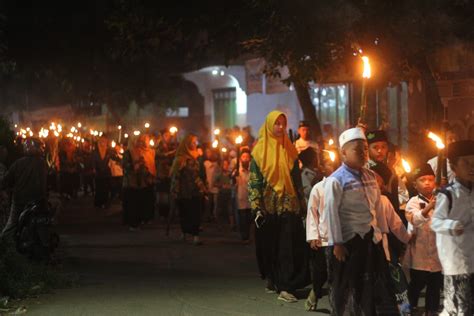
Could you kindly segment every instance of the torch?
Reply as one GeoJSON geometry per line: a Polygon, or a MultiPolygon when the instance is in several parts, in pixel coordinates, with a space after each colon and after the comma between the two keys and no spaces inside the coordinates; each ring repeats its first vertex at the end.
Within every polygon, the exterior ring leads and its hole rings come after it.
{"type": "Polygon", "coordinates": [[[411,172],[411,167],[409,163],[404,159],[402,157],[402,165],[405,172],[405,175],[411,172]]]}
{"type": "Polygon", "coordinates": [[[446,163],[444,155],[444,150],[445,146],[443,142],[442,141],[441,137],[430,131],[427,136],[432,140],[434,141],[438,150],[437,160],[436,179],[436,183],[438,186],[442,183],[443,177],[447,175],[445,173],[443,176],[443,167],[446,163]]]}
{"type": "Polygon", "coordinates": [[[362,82],[361,95],[361,101],[360,110],[359,123],[365,124],[366,115],[367,109],[367,82],[368,80],[371,76],[371,68],[369,60],[370,59],[366,56],[362,56],[363,66],[362,82]]]}
{"type": "Polygon", "coordinates": [[[236,172],[236,176],[240,175],[239,174],[240,166],[240,148],[243,141],[243,137],[240,135],[238,135],[235,140],[236,145],[237,149],[237,157],[236,172]]]}
{"type": "Polygon", "coordinates": [[[118,141],[119,145],[121,143],[122,133],[122,126],[120,125],[118,125],[117,128],[119,130],[118,141]]]}
{"type": "Polygon", "coordinates": [[[178,128],[175,126],[171,126],[173,127],[170,127],[169,131],[173,139],[174,145],[177,145],[178,141],[177,140],[177,136],[178,128]]]}
{"type": "Polygon", "coordinates": [[[332,164],[333,164],[333,168],[335,167],[334,164],[336,159],[336,155],[334,151],[326,150],[324,149],[323,151],[328,153],[330,159],[332,164]]]}

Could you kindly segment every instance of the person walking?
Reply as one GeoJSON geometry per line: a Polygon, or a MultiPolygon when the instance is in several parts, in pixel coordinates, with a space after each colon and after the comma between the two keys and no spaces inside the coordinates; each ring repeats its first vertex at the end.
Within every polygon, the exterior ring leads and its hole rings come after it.
{"type": "Polygon", "coordinates": [[[201,213],[200,207],[202,195],[207,193],[206,187],[199,175],[200,169],[199,169],[197,145],[197,136],[189,133],[180,143],[170,171],[171,181],[171,186],[170,191],[172,198],[176,199],[176,203],[178,207],[183,238],[185,241],[187,233],[193,236],[193,243],[200,246],[202,243],[199,238],[199,232],[201,213]]]}
{"type": "Polygon", "coordinates": [[[298,165],[297,152],[286,133],[287,123],[287,117],[282,111],[272,111],[267,116],[259,132],[259,139],[252,152],[252,159],[250,167],[249,190],[249,198],[252,210],[256,215],[257,228],[256,233],[256,242],[257,258],[262,278],[267,280],[266,292],[279,292],[278,299],[287,302],[296,302],[297,299],[294,294],[297,289],[307,286],[310,282],[308,259],[309,250],[306,240],[302,217],[305,213],[305,208],[302,190],[300,169],[298,165]]]}

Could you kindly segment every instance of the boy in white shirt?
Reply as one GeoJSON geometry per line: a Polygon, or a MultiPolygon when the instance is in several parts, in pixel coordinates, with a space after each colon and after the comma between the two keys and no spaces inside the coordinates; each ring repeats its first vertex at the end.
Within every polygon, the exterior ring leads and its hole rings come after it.
{"type": "Polygon", "coordinates": [[[408,289],[408,295],[412,311],[416,309],[421,291],[426,286],[425,310],[427,315],[437,315],[440,303],[440,292],[442,288],[442,269],[436,246],[436,234],[432,230],[430,226],[436,199],[433,193],[435,186],[435,175],[430,165],[425,163],[414,169],[412,175],[414,182],[414,186],[418,193],[418,195],[411,198],[408,202],[406,208],[406,216],[409,223],[409,231],[413,232],[416,237],[409,245],[405,258],[405,263],[410,269],[410,281],[408,289]]]}
{"type": "Polygon", "coordinates": [[[334,171],[334,164],[329,158],[324,161],[324,173],[326,177],[314,185],[310,191],[307,206],[306,229],[306,237],[307,241],[310,245],[311,250],[310,261],[312,281],[312,289],[306,301],[305,305],[306,311],[315,311],[317,307],[318,299],[322,297],[322,289],[328,277],[327,272],[327,266],[325,253],[328,245],[327,232],[327,216],[323,213],[324,207],[324,186],[326,178],[334,171]]]}
{"type": "Polygon", "coordinates": [[[474,194],[473,190],[474,176],[474,141],[469,140],[451,143],[448,147],[447,156],[455,176],[454,182],[437,194],[436,203],[431,226],[436,233],[436,244],[443,270],[444,280],[444,309],[441,315],[472,315],[474,311],[473,307],[474,281],[474,226],[472,222],[474,214],[474,194]]]}
{"type": "Polygon", "coordinates": [[[333,251],[333,257],[330,261],[331,266],[329,276],[331,285],[330,302],[332,310],[332,315],[344,315],[348,313],[352,315],[376,315],[376,304],[397,312],[398,310],[393,293],[384,296],[376,287],[376,278],[387,287],[388,281],[388,264],[384,256],[380,241],[382,240],[381,227],[385,233],[388,229],[380,209],[380,192],[373,172],[365,168],[368,158],[368,146],[364,132],[359,128],[352,128],[340,134],[339,141],[343,163],[331,176],[327,178],[324,187],[324,211],[328,218],[328,243],[333,251]],[[377,218],[382,218],[379,224],[377,218]]]}

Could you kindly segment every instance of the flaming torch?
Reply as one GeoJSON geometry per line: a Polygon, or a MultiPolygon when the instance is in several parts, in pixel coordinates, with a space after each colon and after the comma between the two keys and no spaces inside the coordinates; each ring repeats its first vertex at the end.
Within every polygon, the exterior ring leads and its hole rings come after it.
{"type": "Polygon", "coordinates": [[[446,182],[447,172],[447,161],[445,157],[445,145],[442,140],[441,137],[430,131],[429,132],[427,136],[427,137],[434,141],[438,150],[437,160],[436,177],[436,183],[439,187],[442,183],[442,182],[446,182]]]}
{"type": "Polygon", "coordinates": [[[328,155],[331,162],[332,167],[335,168],[336,154],[334,151],[330,150],[323,149],[323,152],[326,152],[328,155]]]}
{"type": "Polygon", "coordinates": [[[363,62],[362,86],[361,91],[361,101],[360,110],[359,123],[365,123],[366,114],[367,108],[367,80],[371,78],[371,68],[369,58],[368,56],[362,56],[361,58],[363,62]]]}
{"type": "Polygon", "coordinates": [[[240,166],[240,148],[243,141],[243,137],[240,135],[238,135],[235,140],[235,142],[237,149],[237,153],[236,176],[240,175],[239,174],[240,166]]]}
{"type": "Polygon", "coordinates": [[[173,127],[170,127],[169,131],[171,135],[173,135],[177,133],[178,132],[178,128],[175,126],[171,126],[173,127]]]}
{"type": "Polygon", "coordinates": [[[402,159],[402,165],[405,172],[406,173],[410,173],[411,171],[411,167],[409,163],[404,159],[402,159]]]}

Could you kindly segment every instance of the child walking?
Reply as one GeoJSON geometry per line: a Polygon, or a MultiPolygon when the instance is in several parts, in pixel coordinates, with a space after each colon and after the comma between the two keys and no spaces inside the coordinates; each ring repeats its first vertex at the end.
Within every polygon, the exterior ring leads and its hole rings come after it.
{"type": "Polygon", "coordinates": [[[437,195],[431,227],[436,233],[436,244],[444,275],[444,309],[441,315],[472,315],[474,311],[473,307],[474,281],[474,226],[472,222],[474,215],[474,194],[473,190],[474,176],[474,140],[465,140],[452,143],[448,146],[448,157],[451,168],[455,174],[455,180],[437,195]]]}
{"type": "Polygon", "coordinates": [[[430,227],[436,199],[433,193],[435,186],[435,175],[430,165],[426,163],[414,169],[413,175],[414,185],[418,195],[411,198],[408,202],[406,208],[406,216],[409,223],[408,230],[412,232],[415,236],[414,240],[409,244],[405,259],[405,263],[410,269],[410,281],[408,289],[408,296],[412,311],[416,310],[421,291],[426,287],[425,311],[426,315],[437,315],[440,304],[440,292],[442,288],[442,269],[436,246],[436,234],[430,227]]]}

